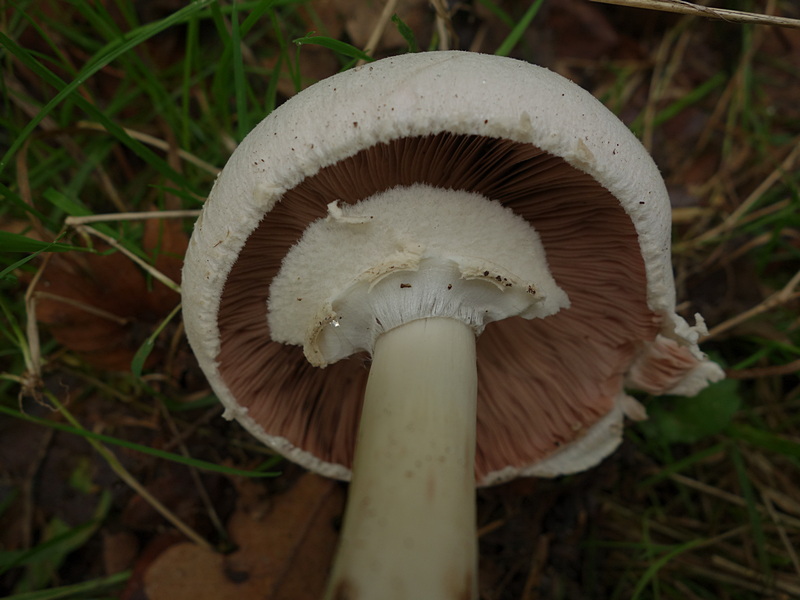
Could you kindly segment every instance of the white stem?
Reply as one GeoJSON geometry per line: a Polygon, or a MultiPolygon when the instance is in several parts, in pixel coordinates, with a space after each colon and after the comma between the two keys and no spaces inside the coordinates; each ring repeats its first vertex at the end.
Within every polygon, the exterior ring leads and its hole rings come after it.
{"type": "Polygon", "coordinates": [[[325,596],[326,600],[467,600],[477,598],[474,464],[477,382],[474,333],[465,323],[447,318],[432,318],[412,321],[383,334],[376,343],[364,401],[349,496],[339,550],[325,596]]]}

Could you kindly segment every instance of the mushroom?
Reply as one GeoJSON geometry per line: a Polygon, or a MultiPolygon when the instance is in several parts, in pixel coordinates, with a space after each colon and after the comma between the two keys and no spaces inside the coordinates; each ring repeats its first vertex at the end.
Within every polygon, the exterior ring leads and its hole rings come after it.
{"type": "Polygon", "coordinates": [[[624,389],[691,395],[723,375],[697,348],[705,327],[700,316],[693,327],[677,314],[670,258],[670,202],[655,163],[627,128],[590,94],[551,71],[513,59],[451,51],[412,54],[375,61],[317,83],[280,106],[245,137],[218,178],[193,232],[183,272],[184,319],[190,343],[226,413],[272,449],[315,472],[352,482],[340,544],[325,598],[448,599],[477,598],[474,488],[524,476],[555,477],[596,465],[620,444],[624,418],[644,419],[644,410],[624,389]]]}

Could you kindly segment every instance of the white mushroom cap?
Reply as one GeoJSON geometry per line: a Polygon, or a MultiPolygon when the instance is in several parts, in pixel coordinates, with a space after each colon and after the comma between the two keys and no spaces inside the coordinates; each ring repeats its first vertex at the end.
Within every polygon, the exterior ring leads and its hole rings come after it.
{"type": "Polygon", "coordinates": [[[388,58],[336,75],[305,90],[272,113],[245,138],[217,180],[190,243],[182,280],[186,330],[197,358],[230,417],[235,417],[252,433],[285,456],[323,474],[348,479],[367,368],[363,356],[350,357],[321,370],[308,364],[301,348],[273,341],[267,321],[269,289],[290,247],[298,241],[309,224],[326,216],[329,203],[352,204],[397,186],[426,185],[476,193],[505,206],[530,223],[541,240],[553,279],[569,298],[570,307],[540,320],[509,319],[490,324],[477,341],[479,384],[476,474],[479,484],[494,483],[520,474],[553,475],[580,470],[598,462],[619,444],[622,416],[642,417],[642,411],[622,390],[624,383],[651,392],[692,394],[723,373],[696,348],[704,325],[691,327],[677,314],[670,257],[670,202],[654,161],[627,128],[590,94],[551,71],[512,59],[461,52],[432,52],[388,58]]]}

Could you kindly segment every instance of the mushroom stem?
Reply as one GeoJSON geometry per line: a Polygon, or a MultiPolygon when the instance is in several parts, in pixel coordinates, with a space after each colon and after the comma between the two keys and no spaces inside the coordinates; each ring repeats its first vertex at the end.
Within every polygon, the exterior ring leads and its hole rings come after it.
{"type": "Polygon", "coordinates": [[[409,322],[383,334],[376,343],[363,406],[349,496],[339,548],[325,598],[329,600],[349,599],[370,600],[464,600],[477,598],[476,572],[477,548],[475,525],[474,470],[477,382],[474,331],[467,325],[451,318],[429,318],[409,322]]]}

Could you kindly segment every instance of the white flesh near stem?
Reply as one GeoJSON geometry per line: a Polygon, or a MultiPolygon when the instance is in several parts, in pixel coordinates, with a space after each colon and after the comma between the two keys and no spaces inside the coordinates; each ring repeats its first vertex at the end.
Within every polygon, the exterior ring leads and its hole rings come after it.
{"type": "Polygon", "coordinates": [[[411,321],[381,335],[376,343],[363,406],[349,496],[339,548],[325,597],[329,600],[465,600],[477,598],[477,555],[474,469],[477,383],[475,335],[470,326],[451,318],[430,318],[411,321]]]}

